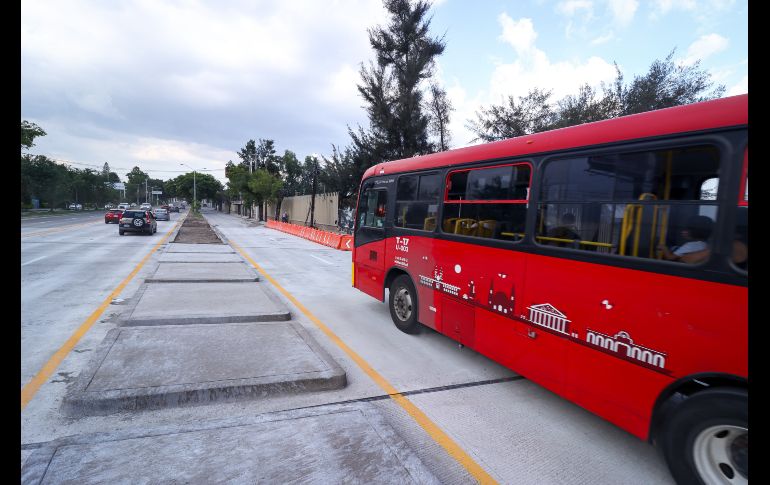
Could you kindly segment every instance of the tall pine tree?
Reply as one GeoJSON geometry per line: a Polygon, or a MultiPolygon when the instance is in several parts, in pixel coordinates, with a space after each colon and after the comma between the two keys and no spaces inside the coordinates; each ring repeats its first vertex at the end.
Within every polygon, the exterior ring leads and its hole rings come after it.
{"type": "Polygon", "coordinates": [[[383,161],[404,158],[433,152],[434,148],[429,139],[429,114],[425,109],[420,83],[432,75],[435,58],[444,51],[445,45],[443,38],[435,39],[429,36],[430,19],[426,17],[431,3],[423,0],[385,0],[384,5],[391,17],[389,25],[368,30],[370,43],[376,54],[376,63],[370,63],[369,67],[362,66],[360,71],[362,83],[358,85],[359,92],[366,101],[370,124],[368,133],[359,127],[358,132],[349,129],[356,155],[367,159],[373,164],[383,161]]]}

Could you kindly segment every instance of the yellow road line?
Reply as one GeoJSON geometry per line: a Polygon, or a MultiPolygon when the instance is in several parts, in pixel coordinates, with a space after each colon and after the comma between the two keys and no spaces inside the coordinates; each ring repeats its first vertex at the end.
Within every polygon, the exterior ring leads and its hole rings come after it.
{"type": "Polygon", "coordinates": [[[406,397],[399,393],[387,380],[370,366],[366,361],[347,345],[301,303],[263,269],[236,243],[230,238],[229,243],[247,260],[272,284],[326,335],[333,342],[339,347],[379,386],[419,424],[429,435],[433,440],[441,446],[480,483],[485,484],[498,483],[450,437],[423,412],[406,397]]]}
{"type": "Polygon", "coordinates": [[[171,234],[186,218],[182,218],[162,238],[134,269],[115,289],[70,337],[54,354],[30,381],[21,390],[21,410],[23,411],[35,395],[39,388],[44,384],[79,341],[88,331],[99,318],[114,299],[118,296],[144,265],[150,257],[171,234]]]}

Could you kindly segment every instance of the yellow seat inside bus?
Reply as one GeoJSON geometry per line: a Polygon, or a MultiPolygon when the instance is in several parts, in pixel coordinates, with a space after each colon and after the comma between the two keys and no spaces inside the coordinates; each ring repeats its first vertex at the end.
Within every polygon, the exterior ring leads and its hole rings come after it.
{"type": "Polygon", "coordinates": [[[475,219],[467,218],[462,218],[455,221],[454,233],[462,235],[476,235],[478,228],[478,223],[475,219]]]}
{"type": "Polygon", "coordinates": [[[434,217],[426,217],[424,221],[423,230],[429,231],[433,231],[436,227],[436,218],[434,217]]]}

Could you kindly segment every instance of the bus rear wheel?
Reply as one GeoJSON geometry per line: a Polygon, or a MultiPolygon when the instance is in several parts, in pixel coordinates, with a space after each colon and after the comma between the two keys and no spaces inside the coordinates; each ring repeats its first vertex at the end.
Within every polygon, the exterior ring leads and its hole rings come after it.
{"type": "Polygon", "coordinates": [[[420,324],[417,319],[417,295],[413,284],[410,277],[406,275],[399,275],[393,282],[390,287],[389,296],[389,304],[391,316],[394,323],[397,328],[402,331],[409,334],[415,334],[419,332],[420,328],[420,324]]]}
{"type": "Polygon", "coordinates": [[[688,398],[677,407],[667,421],[666,430],[660,445],[670,470],[677,483],[728,484],[748,484],[748,416],[747,393],[741,389],[731,388],[723,388],[700,392],[688,398]]]}

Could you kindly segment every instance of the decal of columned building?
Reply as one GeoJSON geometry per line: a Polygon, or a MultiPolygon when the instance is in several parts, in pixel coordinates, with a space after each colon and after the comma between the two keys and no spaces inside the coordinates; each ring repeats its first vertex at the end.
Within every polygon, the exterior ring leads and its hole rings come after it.
{"type": "Polygon", "coordinates": [[[568,327],[571,320],[568,320],[564,314],[548,303],[543,304],[533,305],[526,308],[529,310],[529,321],[535,324],[555,331],[567,335],[569,335],[568,327]]]}
{"type": "Polygon", "coordinates": [[[587,328],[586,341],[589,343],[617,353],[622,356],[642,362],[664,369],[665,365],[666,354],[664,353],[635,344],[628,333],[624,331],[619,332],[614,336],[610,336],[587,328]]]}

